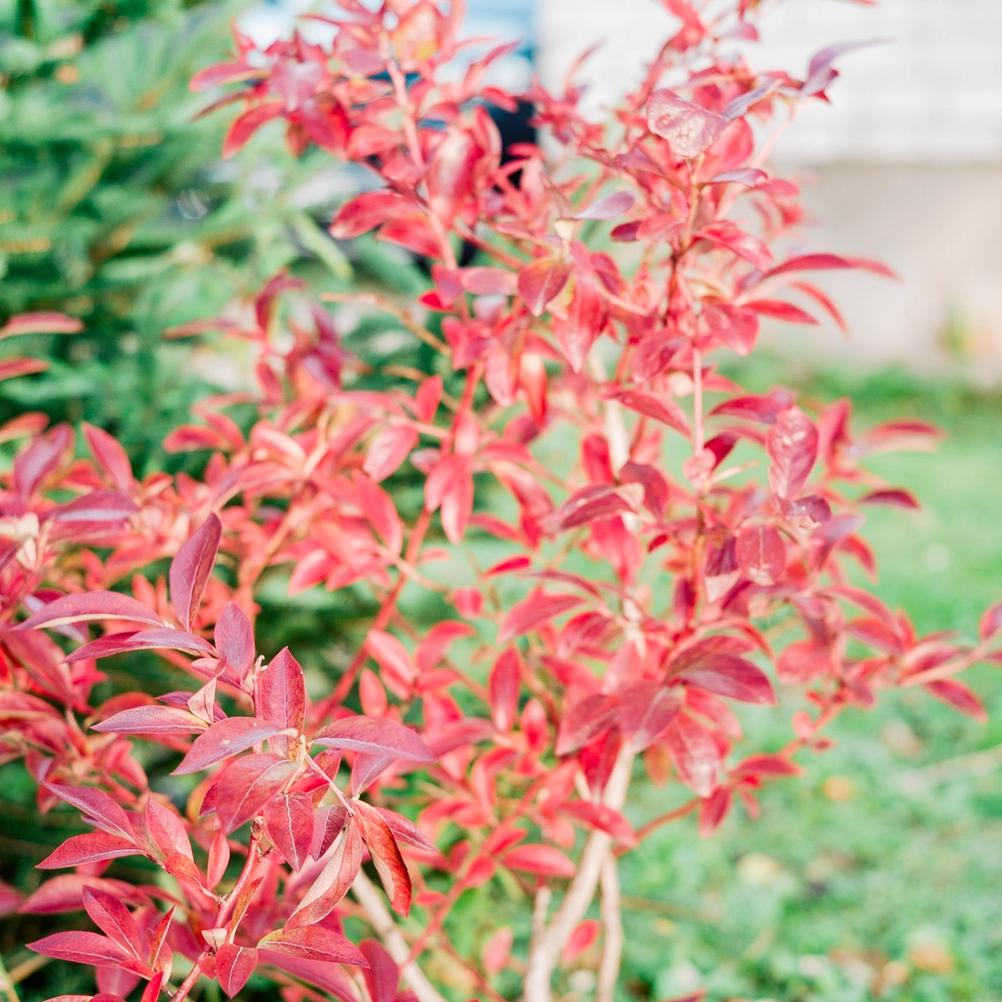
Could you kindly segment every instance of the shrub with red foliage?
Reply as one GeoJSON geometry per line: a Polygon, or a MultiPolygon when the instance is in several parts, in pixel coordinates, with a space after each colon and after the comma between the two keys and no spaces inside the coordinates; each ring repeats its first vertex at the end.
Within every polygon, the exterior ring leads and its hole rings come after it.
{"type": "MultiPolygon", "coordinates": [[[[701,3],[663,0],[681,24],[607,123],[591,121],[579,108],[580,88],[529,92],[546,142],[518,147],[507,164],[487,106],[511,107],[514,99],[487,81],[503,46],[453,73],[462,3],[340,0],[327,45],[294,37],[261,51],[240,35],[233,62],[204,70],[193,83],[240,107],[225,144],[229,156],[267,123],[281,120],[293,152],[313,144],[370,169],[376,185],[343,205],[330,229],[342,241],[368,232],[430,262],[429,288],[417,303],[360,292],[334,317],[293,279],[279,275],[257,298],[250,321],[227,328],[255,346],[256,390],[204,401],[193,425],[172,431],[169,448],[210,452],[201,478],[156,473],[138,480],[122,447],[100,428],[82,428],[85,458],[74,458],[74,430],[26,415],[1,434],[28,439],[3,482],[0,551],[3,755],[22,758],[38,784],[40,809],[68,803],[90,826],[39,863],[56,874],[21,904],[28,913],[86,912],[93,929],[54,933],[30,945],[41,954],[94,967],[99,1000],[184,998],[205,978],[234,997],[253,975],[269,979],[284,998],[435,1002],[461,994],[539,1002],[599,942],[596,999],[612,1000],[620,959],[617,859],[661,825],[693,813],[708,834],[739,804],[753,816],[764,784],[800,773],[800,752],[825,746],[824,728],[845,708],[869,706],[884,687],[918,686],[976,716],[981,704],[955,676],[978,659],[991,658],[1002,612],[991,609],[973,646],[944,635],[918,636],[908,620],[850,581],[852,564],[874,571],[859,512],[872,503],[914,507],[912,496],[866,472],[864,457],[879,450],[929,445],[936,431],[918,422],[894,422],[854,435],[848,401],[810,410],[781,388],[753,396],[719,371],[720,361],[752,352],[763,317],[800,325],[840,314],[814,278],[847,267],[886,275],[879,263],[832,253],[779,251],[800,214],[795,184],[770,173],[765,153],[798,103],[826,98],[840,46],[814,55],[804,76],[755,73],[729,49],[753,36],[757,3],[741,0],[710,17],[701,3]],[[378,607],[341,672],[307,680],[293,653],[253,630],[259,581],[284,569],[292,591],[357,587],[378,607]],[[388,371],[384,390],[363,389],[334,324],[354,324],[366,310],[386,313],[433,350],[427,370],[388,371]],[[193,680],[184,692],[123,691],[94,703],[103,658],[156,650],[193,680]],[[777,685],[807,694],[785,747],[766,753],[747,745],[732,703],[775,706],[777,685]],[[527,921],[477,939],[451,936],[453,909],[463,895],[496,893],[519,900],[527,921]],[[665,812],[643,820],[627,810],[631,782],[646,776],[665,786],[665,812]],[[165,877],[138,885],[104,875],[115,858],[145,856],[165,877]],[[177,782],[146,774],[140,750],[153,743],[175,753],[177,782]],[[431,628],[408,613],[425,594],[439,611],[431,628]],[[249,430],[232,416],[236,405],[255,409],[249,430]],[[422,478],[417,504],[401,485],[422,478]],[[600,895],[602,923],[587,916],[600,895]]],[[[0,334],[73,327],[64,317],[15,318],[0,334]]],[[[32,361],[6,364],[2,376],[33,371],[32,361]]]]}

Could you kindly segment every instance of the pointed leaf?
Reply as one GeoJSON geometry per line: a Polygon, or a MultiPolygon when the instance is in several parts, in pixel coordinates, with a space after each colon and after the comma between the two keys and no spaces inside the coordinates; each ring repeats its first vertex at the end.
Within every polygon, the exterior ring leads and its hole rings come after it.
{"type": "Polygon", "coordinates": [[[239,753],[279,733],[282,729],[279,725],[265,722],[253,717],[231,717],[216,722],[196,738],[187,754],[172,774],[184,775],[199,771],[209,766],[239,753]]]}
{"type": "Polygon", "coordinates": [[[308,858],[314,835],[314,813],[312,801],[305,794],[296,793],[276,797],[267,804],[263,813],[267,833],[278,851],[294,871],[299,870],[308,858]]]}
{"type": "Polygon", "coordinates": [[[652,94],[647,106],[647,124],[650,131],[667,140],[674,155],[686,159],[694,159],[715,143],[729,123],[726,118],[680,97],[670,90],[662,89],[652,94]]]}
{"type": "Polygon", "coordinates": [[[48,603],[40,610],[13,629],[19,630],[43,627],[49,628],[79,622],[95,620],[120,620],[133,621],[158,627],[163,624],[153,611],[132,597],[111,591],[97,591],[83,594],[67,594],[48,603]]]}
{"type": "Polygon", "coordinates": [[[170,566],[169,579],[171,602],[184,629],[189,631],[213,566],[220,542],[222,527],[219,517],[213,512],[179,550],[170,566]]]}
{"type": "Polygon", "coordinates": [[[70,837],[36,866],[40,869],[52,869],[77,866],[89,863],[132,855],[141,854],[141,850],[136,846],[134,841],[102,832],[90,832],[70,837]]]}
{"type": "MultiPolygon", "coordinates": [[[[261,720],[277,725],[280,730],[291,728],[301,732],[305,724],[306,703],[305,680],[302,668],[286,647],[272,660],[258,677],[255,705],[256,711],[261,720]]],[[[288,738],[276,739],[275,747],[284,752],[288,745],[288,738]]]]}
{"type": "Polygon", "coordinates": [[[258,948],[274,952],[287,954],[309,960],[330,963],[342,963],[367,968],[368,962],[358,947],[343,936],[322,926],[304,926],[285,929],[279,932],[270,934],[258,942],[258,948]]]}
{"type": "Polygon", "coordinates": [[[339,719],[324,727],[315,734],[314,741],[329,747],[362,752],[368,754],[421,762],[431,762],[436,760],[419,735],[409,728],[389,718],[374,718],[359,716],[352,716],[339,719]]]}
{"type": "Polygon", "coordinates": [[[220,986],[228,997],[232,998],[238,994],[250,977],[258,963],[258,951],[254,948],[238,946],[231,943],[225,943],[216,950],[216,975],[220,986]]]}

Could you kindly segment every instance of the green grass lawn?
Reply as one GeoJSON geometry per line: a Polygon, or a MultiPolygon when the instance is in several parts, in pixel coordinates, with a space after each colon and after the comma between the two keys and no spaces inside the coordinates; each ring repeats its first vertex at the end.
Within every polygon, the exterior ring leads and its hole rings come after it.
{"type": "MultiPolygon", "coordinates": [[[[988,726],[961,716],[920,691],[887,693],[876,711],[847,714],[831,728],[836,747],[809,760],[806,779],[775,784],[764,793],[762,818],[752,823],[739,813],[712,839],[700,839],[689,820],[653,836],[626,864],[623,887],[629,903],[622,999],[666,999],[702,984],[711,1000],[775,1000],[779,1002],[948,1002],[996,1002],[1002,998],[1002,682],[996,669],[983,666],[969,676],[992,713],[988,726]]],[[[949,435],[936,454],[914,453],[883,457],[873,467],[919,495],[925,510],[870,509],[866,534],[880,558],[879,593],[892,608],[905,608],[923,632],[951,628],[970,638],[980,609],[1002,597],[1002,451],[998,442],[1002,401],[948,386],[877,375],[855,385],[847,378],[828,375],[805,381],[805,389],[827,400],[842,393],[854,397],[860,427],[891,417],[913,417],[940,422],[949,435]]],[[[781,714],[751,710],[743,715],[750,731],[768,742],[781,714]]],[[[638,790],[633,809],[638,820],[659,813],[661,792],[651,787],[638,790]]]]}

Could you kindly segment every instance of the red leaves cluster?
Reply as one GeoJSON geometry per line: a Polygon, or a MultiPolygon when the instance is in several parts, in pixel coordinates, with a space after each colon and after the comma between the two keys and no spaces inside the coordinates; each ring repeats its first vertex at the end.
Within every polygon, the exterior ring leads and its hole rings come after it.
{"type": "MultiPolygon", "coordinates": [[[[819,731],[846,706],[868,706],[883,686],[918,685],[967,714],[982,715],[977,697],[954,676],[994,649],[1002,613],[986,613],[977,645],[916,633],[906,618],[849,582],[851,564],[874,570],[859,511],[865,503],[914,507],[912,496],[866,472],[861,459],[874,450],[927,445],[935,432],[919,422],[893,422],[855,437],[848,402],[810,409],[783,389],[751,395],[719,372],[720,359],[753,350],[761,321],[842,323],[835,305],[804,275],[848,268],[887,273],[871,260],[817,252],[784,259],[776,248],[800,216],[794,184],[773,175],[755,150],[755,128],[789,103],[826,94],[839,48],[817,54],[804,80],[716,58],[722,39],[753,36],[753,2],[702,19],[696,4],[665,0],[679,26],[606,130],[578,111],[579,88],[527,94],[559,155],[526,143],[502,166],[500,138],[485,106],[511,107],[513,97],[483,82],[501,47],[457,75],[441,71],[458,50],[459,3],[342,1],[323,45],[296,36],[260,51],[238,34],[235,60],[199,73],[196,89],[225,88],[217,104],[241,103],[223,151],[229,156],[269,121],[282,121],[294,152],[313,144],[372,171],[377,185],[342,205],[330,227],[340,241],[368,234],[430,260],[429,288],[416,304],[363,294],[337,324],[380,310],[432,350],[424,371],[386,372],[385,390],[364,389],[331,316],[287,275],[271,280],[241,322],[218,325],[254,345],[256,390],[199,403],[193,424],[171,431],[168,449],[209,451],[202,477],[136,476],[124,449],[105,431],[85,426],[77,457],[73,430],[27,415],[0,430],[5,440],[25,439],[0,493],[0,722],[5,756],[21,757],[38,782],[41,808],[71,804],[91,829],[70,838],[39,865],[76,871],[52,878],[21,906],[41,914],[84,909],[97,931],[58,933],[32,945],[41,953],[95,967],[101,1002],[122,998],[145,980],[144,1002],[170,991],[177,1002],[204,976],[234,997],[256,971],[356,1002],[412,998],[437,1002],[408,959],[444,947],[485,995],[503,968],[524,969],[511,929],[502,925],[465,957],[448,941],[452,910],[462,893],[495,881],[528,910],[537,885],[573,881],[582,910],[566,934],[539,914],[528,968],[583,963],[600,930],[582,911],[596,889],[598,852],[617,854],[690,808],[708,833],[740,802],[753,814],[764,782],[798,773],[797,753],[824,745],[819,731]],[[302,666],[279,638],[254,634],[260,580],[286,574],[290,593],[354,586],[377,608],[342,664],[302,666]],[[119,692],[94,705],[103,658],[154,651],[193,679],[187,692],[119,692]],[[734,704],[774,707],[788,685],[804,690],[812,712],[797,714],[790,744],[768,755],[746,747],[734,704]],[[673,777],[689,800],[657,817],[636,820],[625,804],[630,775],[643,771],[658,784],[673,777]],[[143,855],[166,874],[165,883],[135,886],[102,875],[124,855],[143,855]],[[421,908],[424,931],[401,943],[363,868],[370,863],[395,913],[421,908]],[[140,747],[153,744],[173,763],[170,787],[147,775],[140,747]],[[345,938],[345,918],[365,923],[390,947],[345,938]],[[435,623],[422,620],[420,593],[434,593],[435,623]],[[236,421],[235,403],[254,409],[251,426],[236,421]]],[[[0,335],[75,329],[66,317],[14,318],[0,335]]],[[[0,378],[38,369],[20,359],[0,367],[0,378]]]]}

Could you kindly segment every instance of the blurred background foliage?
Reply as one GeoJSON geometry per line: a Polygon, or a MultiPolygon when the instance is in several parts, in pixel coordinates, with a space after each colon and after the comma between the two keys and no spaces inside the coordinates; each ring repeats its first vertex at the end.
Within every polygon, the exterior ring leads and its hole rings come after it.
{"type": "MultiPolygon", "coordinates": [[[[365,239],[340,248],[325,232],[335,203],[366,181],[320,155],[295,162],[283,151],[279,134],[265,129],[234,162],[217,159],[228,115],[196,117],[206,101],[187,90],[189,76],[227,52],[230,20],[245,4],[205,0],[0,0],[0,318],[25,310],[60,309],[81,318],[86,332],[72,338],[35,338],[30,348],[52,363],[49,372],[0,385],[0,421],[26,409],[45,411],[53,420],[90,420],[122,438],[139,470],[174,469],[191,460],[163,454],[160,441],[208,392],[245,383],[249,373],[238,346],[219,337],[165,340],[170,327],[219,316],[283,268],[305,278],[315,292],[373,288],[407,298],[424,286],[419,265],[394,250],[365,239]]],[[[618,998],[642,1002],[679,996],[703,983],[712,1002],[868,1002],[991,1002],[1002,997],[1002,957],[997,894],[1002,856],[1002,689],[987,669],[972,678],[993,714],[987,727],[962,717],[921,693],[894,693],[870,714],[851,714],[833,730],[836,747],[810,764],[807,781],[777,784],[766,793],[761,822],[732,817],[718,837],[701,841],[688,821],[660,832],[627,861],[624,877],[627,931],[626,967],[618,998]]],[[[822,400],[852,396],[860,428],[891,417],[934,419],[949,432],[939,453],[881,457],[879,471],[914,491],[927,505],[921,513],[871,510],[869,533],[881,562],[880,596],[893,607],[906,608],[923,631],[951,628],[970,635],[975,611],[998,597],[1002,548],[993,483],[997,481],[999,398],[953,382],[835,367],[822,371],[767,354],[734,372],[756,390],[780,381],[822,400]]],[[[363,588],[288,597],[281,575],[264,582],[261,624],[271,650],[291,643],[320,688],[351,652],[345,641],[370,612],[363,588]]],[[[32,783],[17,764],[0,767],[0,878],[28,892],[40,881],[34,862],[79,826],[71,811],[37,816],[32,783]]],[[[21,945],[64,922],[60,916],[0,920],[0,954],[23,1002],[90,988],[85,971],[68,964],[46,964],[21,945]]],[[[367,364],[362,383],[386,385],[386,366],[430,366],[424,351],[387,313],[352,315],[344,345],[367,364]]],[[[454,914],[452,934],[481,937],[501,923],[520,923],[521,904],[500,894],[492,901],[472,897],[454,914]]],[[[743,714],[746,727],[778,745],[786,740],[785,716],[750,709],[743,714]]],[[[637,822],[668,809],[671,792],[645,785],[632,808],[637,822]]],[[[155,657],[109,661],[110,676],[152,676],[168,670],[155,657]]],[[[462,993],[461,977],[444,959],[435,976],[462,993]]],[[[571,978],[568,998],[589,998],[590,984],[571,978]]],[[[265,998],[250,982],[244,998],[265,998]]],[[[114,863],[112,872],[128,873],[128,860],[114,863]]],[[[413,610],[425,620],[438,610],[413,610]]]]}
{"type": "Polygon", "coordinates": [[[0,391],[0,421],[26,408],[43,409],[56,420],[89,420],[118,434],[143,470],[171,463],[159,450],[165,432],[185,419],[193,402],[213,387],[230,387],[242,378],[231,359],[209,352],[192,358],[190,348],[162,338],[169,328],[219,315],[233,300],[253,294],[268,277],[283,269],[311,276],[315,287],[336,288],[371,277],[409,291],[409,265],[368,244],[353,255],[356,273],[324,228],[337,201],[361,179],[331,165],[326,156],[296,161],[284,151],[279,133],[267,130],[238,159],[220,163],[221,141],[230,117],[225,112],[198,117],[209,101],[187,89],[191,75],[229,52],[231,20],[248,4],[227,0],[5,0],[0,3],[0,320],[16,312],[57,309],[82,319],[86,331],[73,338],[37,337],[27,349],[51,361],[47,375],[7,384],[0,391]]]}

